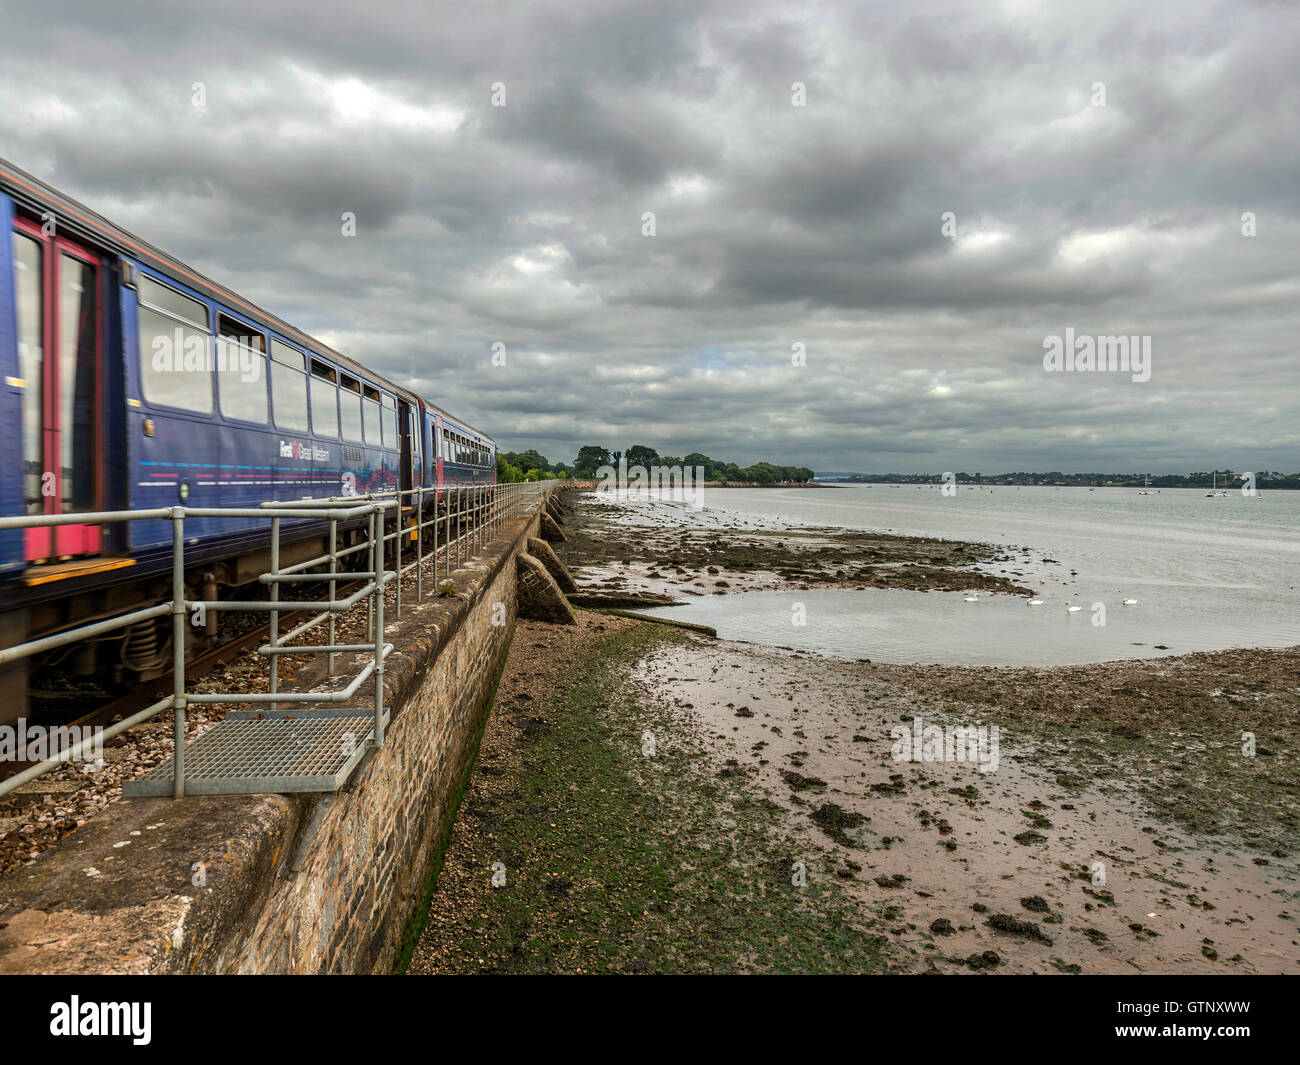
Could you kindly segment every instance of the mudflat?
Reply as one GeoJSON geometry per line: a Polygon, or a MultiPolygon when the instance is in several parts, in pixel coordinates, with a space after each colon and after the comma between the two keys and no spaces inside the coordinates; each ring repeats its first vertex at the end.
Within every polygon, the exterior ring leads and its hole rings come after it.
{"type": "MultiPolygon", "coordinates": [[[[1300,720],[1300,648],[1234,651],[1053,668],[893,666],[716,639],[582,610],[577,629],[521,622],[412,969],[419,971],[1148,972],[1300,973],[1300,772],[1294,728],[1300,720]]],[[[679,595],[690,585],[750,577],[769,587],[794,587],[815,571],[831,582],[866,580],[853,566],[964,588],[975,586],[969,566],[990,556],[987,546],[852,534],[854,544],[824,529],[791,538],[788,530],[639,527],[628,516],[581,504],[568,517],[560,550],[589,593],[679,595]],[[850,564],[844,552],[880,555],[850,564]]]]}

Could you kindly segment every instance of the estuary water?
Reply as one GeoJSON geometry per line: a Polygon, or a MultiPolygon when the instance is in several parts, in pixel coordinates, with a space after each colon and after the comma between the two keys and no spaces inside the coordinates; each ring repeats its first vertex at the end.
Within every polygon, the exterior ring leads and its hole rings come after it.
{"type": "Polygon", "coordinates": [[[1043,606],[1028,607],[1022,597],[994,594],[969,604],[964,593],[926,593],[887,589],[754,592],[709,596],[651,613],[711,625],[724,638],[774,644],[841,656],[895,662],[1001,665],[1056,665],[1226,649],[1300,645],[1300,492],[1265,492],[1251,498],[1234,489],[1225,497],[1206,498],[1204,490],[1166,490],[1142,496],[1137,489],[1001,487],[959,490],[946,498],[936,486],[848,485],[806,489],[704,489],[703,512],[647,499],[646,511],[664,521],[728,527],[839,527],[983,542],[1004,546],[1012,559],[983,567],[1034,589],[1043,606]],[[1067,614],[1065,601],[1084,609],[1067,614]]]}

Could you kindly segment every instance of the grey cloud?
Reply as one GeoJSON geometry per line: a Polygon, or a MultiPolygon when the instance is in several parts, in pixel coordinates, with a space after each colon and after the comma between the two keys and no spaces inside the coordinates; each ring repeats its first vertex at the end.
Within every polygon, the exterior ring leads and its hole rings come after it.
{"type": "Polygon", "coordinates": [[[843,468],[1300,468],[1296,341],[1300,283],[1300,97],[1293,57],[1300,16],[1290,5],[1188,3],[1177,10],[1089,5],[828,3],[654,2],[446,5],[315,0],[148,3],[51,0],[0,15],[0,152],[260,303],[487,428],[505,445],[569,459],[582,443],[651,443],[665,450],[843,468]],[[1042,338],[1066,329],[1151,334],[1157,359],[1150,384],[1043,373],[1042,338]],[[207,86],[207,115],[190,107],[193,81],[207,86]],[[356,212],[358,236],[340,236],[341,212],[356,212]],[[490,107],[490,84],[507,84],[507,107],[490,107]],[[791,106],[790,84],[808,85],[808,107],[791,106]],[[507,366],[490,365],[492,341],[508,344],[507,366]],[[1241,236],[1242,212],[1256,212],[1258,236],[1241,236]],[[1090,106],[1092,82],[1106,83],[1106,108],[1090,106]],[[642,212],[656,212],[657,236],[641,236],[642,212]],[[957,216],[956,242],[939,232],[946,211],[957,216]],[[790,365],[793,342],[806,344],[807,366],[790,365]]]}

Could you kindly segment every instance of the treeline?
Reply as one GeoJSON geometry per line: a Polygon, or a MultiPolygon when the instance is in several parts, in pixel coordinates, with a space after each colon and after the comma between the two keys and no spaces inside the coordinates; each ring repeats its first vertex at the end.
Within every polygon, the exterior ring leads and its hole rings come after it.
{"type": "Polygon", "coordinates": [[[533,448],[523,452],[497,452],[497,478],[499,483],[513,483],[554,479],[564,479],[573,476],[573,468],[562,463],[552,464],[533,448]]]}
{"type": "MultiPolygon", "coordinates": [[[[958,484],[1037,486],[1141,487],[1146,483],[1145,475],[1130,473],[1090,473],[1068,474],[1057,471],[1042,473],[1020,472],[985,475],[980,472],[972,474],[963,471],[952,474],[958,484]]],[[[1164,474],[1149,477],[1150,488],[1237,488],[1243,483],[1240,471],[1216,470],[1183,474],[1164,474]]],[[[829,473],[820,475],[819,480],[849,483],[883,483],[938,484],[943,482],[943,474],[898,474],[829,473]]],[[[1279,471],[1254,471],[1256,489],[1300,490],[1300,473],[1284,474],[1279,471]]]]}
{"type": "Polygon", "coordinates": [[[624,452],[612,451],[600,446],[589,445],[581,447],[572,465],[563,462],[551,463],[533,448],[523,452],[499,452],[497,458],[498,480],[503,483],[574,478],[593,479],[601,467],[617,467],[621,458],[630,470],[633,466],[702,467],[705,481],[725,483],[742,482],[767,484],[780,483],[800,483],[812,480],[814,472],[811,468],[779,465],[763,462],[744,467],[716,460],[697,452],[680,457],[659,455],[655,449],[642,445],[633,445],[624,452]]]}
{"type": "Polygon", "coordinates": [[[692,468],[702,467],[704,480],[719,483],[742,482],[767,484],[782,483],[800,483],[810,481],[816,473],[812,468],[778,465],[762,461],[745,467],[711,458],[703,453],[693,452],[680,457],[661,455],[653,448],[643,445],[633,445],[624,452],[612,451],[600,446],[589,445],[580,448],[573,467],[575,477],[594,477],[600,468],[606,466],[617,468],[621,459],[629,469],[638,466],[648,469],[652,466],[692,468]]]}

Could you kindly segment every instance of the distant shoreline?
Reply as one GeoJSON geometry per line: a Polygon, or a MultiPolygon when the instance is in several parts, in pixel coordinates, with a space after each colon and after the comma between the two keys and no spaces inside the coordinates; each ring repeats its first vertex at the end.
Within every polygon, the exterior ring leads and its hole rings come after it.
{"type": "MultiPolygon", "coordinates": [[[[1111,489],[1145,491],[1155,494],[1165,492],[1204,491],[1211,486],[1167,486],[1146,488],[1142,485],[1090,485],[1063,483],[1018,484],[1013,482],[986,481],[977,483],[957,482],[956,488],[1049,488],[1111,489]]],[[[937,481],[880,481],[858,480],[822,480],[808,483],[802,487],[824,487],[846,485],[863,485],[897,487],[943,487],[942,483],[937,481]]],[[[1299,491],[1300,489],[1279,486],[1256,489],[1257,493],[1299,491]]],[[[1220,487],[1219,491],[1240,492],[1240,487],[1233,486],[1226,489],[1220,487]]],[[[801,485],[767,485],[762,487],[797,487],[801,485]]]]}
{"type": "Polygon", "coordinates": [[[707,481],[702,483],[700,487],[715,488],[819,488],[826,487],[835,482],[734,482],[727,482],[707,481]]]}

